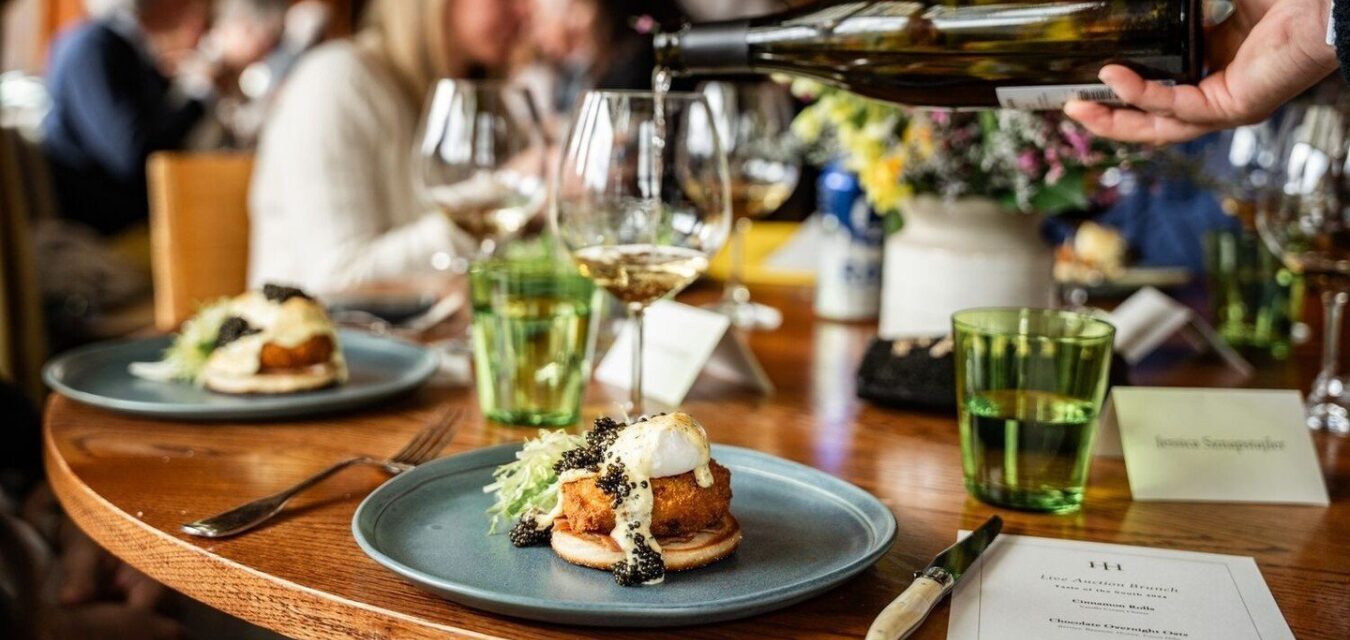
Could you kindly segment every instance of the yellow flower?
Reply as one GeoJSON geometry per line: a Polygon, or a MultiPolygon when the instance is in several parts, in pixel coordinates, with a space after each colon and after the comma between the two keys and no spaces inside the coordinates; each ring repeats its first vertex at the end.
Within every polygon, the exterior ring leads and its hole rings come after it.
{"type": "Polygon", "coordinates": [[[791,124],[792,133],[800,140],[808,144],[813,144],[819,139],[826,125],[824,115],[815,104],[802,110],[791,124]]]}
{"type": "Polygon", "coordinates": [[[925,118],[914,118],[906,127],[902,140],[905,147],[915,154],[920,162],[928,161],[935,153],[934,134],[931,124],[925,118]]]}
{"type": "Polygon", "coordinates": [[[883,157],[877,157],[858,169],[860,185],[873,208],[882,214],[898,211],[900,204],[913,193],[910,186],[901,181],[905,165],[905,158],[899,154],[890,154],[883,157]]]}
{"type": "MultiPolygon", "coordinates": [[[[824,85],[815,81],[806,79],[797,78],[793,79],[788,79],[791,93],[800,98],[806,100],[811,100],[815,99],[822,94],[825,89],[824,85]]],[[[783,76],[777,74],[773,74],[774,81],[783,82],[783,76]]]]}

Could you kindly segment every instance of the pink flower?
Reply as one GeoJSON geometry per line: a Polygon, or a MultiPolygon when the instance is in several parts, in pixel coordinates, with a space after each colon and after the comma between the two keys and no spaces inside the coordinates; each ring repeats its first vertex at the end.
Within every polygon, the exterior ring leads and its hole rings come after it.
{"type": "Polygon", "coordinates": [[[932,122],[939,126],[944,126],[948,124],[950,120],[949,112],[938,110],[934,110],[929,113],[928,116],[932,122]]]}
{"type": "Polygon", "coordinates": [[[1090,136],[1085,132],[1072,127],[1067,127],[1064,133],[1066,139],[1069,143],[1078,159],[1082,161],[1088,157],[1091,151],[1091,143],[1090,136]]]}
{"type": "Polygon", "coordinates": [[[1017,161],[1019,169],[1024,173],[1028,175],[1033,175],[1040,169],[1040,163],[1034,150],[1022,151],[1018,156],[1017,161]]]}
{"type": "Polygon", "coordinates": [[[1058,183],[1060,179],[1064,177],[1066,171],[1062,163],[1053,163],[1049,170],[1046,174],[1045,178],[1047,185],[1054,185],[1058,183]]]}

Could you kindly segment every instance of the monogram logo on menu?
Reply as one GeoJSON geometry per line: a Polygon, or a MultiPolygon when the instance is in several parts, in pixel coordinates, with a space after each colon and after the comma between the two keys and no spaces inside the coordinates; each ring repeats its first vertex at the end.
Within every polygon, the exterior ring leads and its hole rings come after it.
{"type": "Polygon", "coordinates": [[[1089,564],[1090,568],[1095,569],[1100,569],[1106,571],[1123,571],[1123,566],[1119,563],[1090,561],[1089,564]]]}

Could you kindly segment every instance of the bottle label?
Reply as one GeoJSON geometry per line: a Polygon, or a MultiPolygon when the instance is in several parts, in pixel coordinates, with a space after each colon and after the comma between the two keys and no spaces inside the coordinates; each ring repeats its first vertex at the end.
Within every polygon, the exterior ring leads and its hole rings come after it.
{"type": "Polygon", "coordinates": [[[1002,108],[1024,110],[1054,110],[1062,108],[1069,100],[1084,100],[1119,106],[1123,104],[1112,90],[1104,84],[1075,84],[1071,85],[1057,85],[1006,87],[996,87],[996,96],[1002,108]]]}
{"type": "MultiPolygon", "coordinates": [[[[999,100],[999,105],[1005,109],[1022,109],[1022,111],[1051,111],[1062,108],[1070,100],[1084,100],[1121,107],[1125,105],[1108,85],[1042,85],[1040,86],[1000,86],[993,91],[999,100]]],[[[1167,86],[1176,86],[1176,82],[1169,80],[1155,80],[1159,84],[1167,86]]]]}
{"type": "MultiPolygon", "coordinates": [[[[1091,101],[1114,106],[1123,106],[1123,102],[1110,88],[1103,84],[1070,84],[1068,85],[1052,85],[1009,87],[996,87],[996,97],[1003,108],[1023,110],[1058,110],[1071,100],[1080,100],[1091,101]]],[[[1175,81],[1169,80],[1152,81],[1165,86],[1175,86],[1175,81]]]]}

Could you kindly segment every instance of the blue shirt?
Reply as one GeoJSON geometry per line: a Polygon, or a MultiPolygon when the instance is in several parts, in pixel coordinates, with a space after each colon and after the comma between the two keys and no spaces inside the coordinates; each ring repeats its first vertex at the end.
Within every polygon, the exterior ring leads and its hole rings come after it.
{"type": "Polygon", "coordinates": [[[63,215],[109,235],[147,217],[148,207],[145,166],[148,156],[155,151],[179,148],[189,132],[206,112],[201,102],[176,98],[170,81],[157,68],[136,28],[115,20],[86,22],[62,34],[53,46],[47,81],[52,107],[44,123],[43,149],[51,167],[52,177],[63,215]]]}

